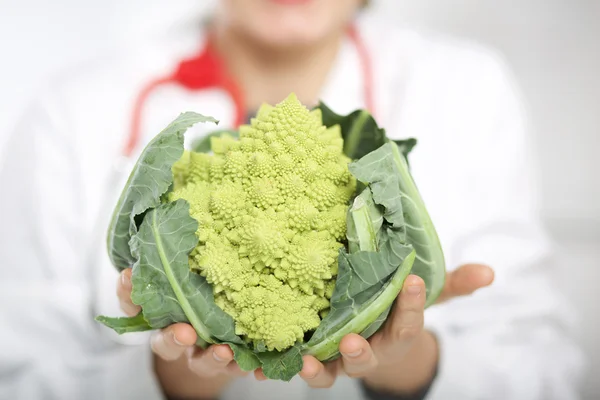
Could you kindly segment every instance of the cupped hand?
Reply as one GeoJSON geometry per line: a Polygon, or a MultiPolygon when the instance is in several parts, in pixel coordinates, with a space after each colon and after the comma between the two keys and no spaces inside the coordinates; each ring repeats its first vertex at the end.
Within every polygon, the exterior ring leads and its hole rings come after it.
{"type": "MultiPolygon", "coordinates": [[[[322,363],[312,356],[303,356],[304,365],[300,375],[310,386],[320,388],[331,387],[339,375],[361,378],[376,374],[392,365],[396,367],[399,361],[411,364],[414,360],[406,358],[418,347],[427,350],[437,345],[432,335],[423,330],[425,297],[425,285],[421,278],[411,274],[405,281],[403,288],[391,313],[382,330],[367,340],[356,334],[351,334],[344,337],[340,344],[341,357],[331,363],[322,363]]],[[[176,360],[185,355],[190,370],[199,376],[208,377],[219,375],[243,376],[248,373],[241,370],[233,360],[233,354],[228,345],[212,345],[205,349],[201,349],[195,345],[197,338],[196,332],[189,324],[177,323],[153,333],[151,341],[152,351],[160,358],[166,361],[176,360]]],[[[476,264],[468,264],[448,273],[443,290],[436,303],[444,302],[453,298],[468,295],[492,283],[494,278],[493,270],[488,266],[476,264]]],[[[131,301],[131,269],[126,269],[121,274],[117,286],[117,293],[122,310],[129,316],[137,315],[141,309],[131,301]]],[[[259,368],[254,373],[258,380],[266,380],[264,375],[259,368]]],[[[416,354],[414,358],[419,359],[420,355],[416,354]]]]}
{"type": "MultiPolygon", "coordinates": [[[[185,323],[176,323],[153,333],[151,339],[151,347],[156,356],[165,361],[174,361],[186,356],[189,369],[196,374],[203,377],[211,377],[219,375],[244,376],[247,372],[242,371],[233,360],[233,353],[228,345],[212,345],[205,349],[196,346],[197,335],[193,327],[185,323]]],[[[131,269],[125,269],[121,274],[117,284],[117,294],[122,311],[129,316],[136,316],[142,309],[131,301],[131,269]]]]}
{"type": "MultiPolygon", "coordinates": [[[[382,371],[397,370],[403,363],[412,367],[406,372],[418,374],[418,363],[428,359],[437,361],[437,344],[433,335],[424,330],[425,285],[422,279],[412,274],[406,280],[390,316],[380,331],[367,340],[356,334],[351,334],[344,337],[339,346],[341,357],[331,363],[322,363],[312,356],[303,356],[304,365],[300,375],[311,387],[322,388],[331,387],[339,375],[362,378],[384,379],[382,371]]],[[[490,267],[478,264],[468,264],[448,273],[443,290],[436,303],[444,302],[453,298],[468,295],[492,283],[494,278],[494,272],[490,267]]],[[[263,380],[267,379],[260,370],[255,370],[256,379],[263,380]]],[[[432,371],[434,366],[423,365],[423,371],[432,371]]],[[[414,382],[418,382],[418,377],[411,378],[414,382]]]]}

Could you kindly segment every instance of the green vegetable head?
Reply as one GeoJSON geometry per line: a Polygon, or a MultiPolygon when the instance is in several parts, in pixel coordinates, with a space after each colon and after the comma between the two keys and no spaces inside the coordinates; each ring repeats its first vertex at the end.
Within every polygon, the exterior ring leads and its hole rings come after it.
{"type": "Polygon", "coordinates": [[[113,264],[120,269],[132,267],[132,301],[142,307],[141,315],[131,318],[98,317],[99,321],[121,333],[162,328],[176,322],[188,322],[196,329],[201,347],[213,343],[229,343],[241,368],[248,371],[261,366],[267,378],[289,380],[302,369],[302,355],[310,354],[324,361],[337,358],[340,340],[349,332],[369,337],[382,326],[407,276],[412,270],[426,281],[428,306],[441,291],[445,274],[444,260],[438,238],[407,167],[406,154],[415,141],[391,142],[368,113],[362,109],[342,118],[322,104],[311,112],[292,94],[277,106],[264,105],[248,126],[211,135],[189,152],[183,148],[184,131],[196,122],[217,122],[212,118],[185,112],[150,143],[140,157],[116,207],[108,235],[108,248],[113,264]]]}
{"type": "Polygon", "coordinates": [[[198,222],[198,244],[189,257],[191,269],[204,277],[212,285],[217,305],[234,319],[236,333],[253,347],[274,351],[283,351],[303,341],[306,334],[317,329],[321,321],[321,315],[328,310],[338,268],[338,252],[345,245],[347,207],[356,189],[356,178],[348,171],[349,158],[343,154],[343,142],[339,126],[324,127],[319,110],[309,111],[292,96],[275,107],[263,106],[251,124],[240,128],[238,140],[228,135],[211,138],[212,154],[188,152],[173,167],[175,178],[173,189],[166,197],[170,203],[182,198],[189,203],[191,216],[198,222]]]}

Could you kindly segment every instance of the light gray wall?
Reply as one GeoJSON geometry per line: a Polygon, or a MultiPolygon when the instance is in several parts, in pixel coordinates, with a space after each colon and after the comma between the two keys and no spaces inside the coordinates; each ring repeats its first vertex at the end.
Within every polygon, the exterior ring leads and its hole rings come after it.
{"type": "MultiPolygon", "coordinates": [[[[514,70],[528,101],[539,147],[544,192],[543,215],[561,247],[566,271],[556,278],[572,297],[584,316],[579,337],[593,361],[586,386],[586,398],[593,399],[600,397],[600,383],[596,377],[600,375],[600,347],[597,343],[600,296],[595,289],[595,283],[600,281],[600,117],[600,17],[600,0],[373,0],[374,5],[385,17],[401,23],[462,36],[488,44],[503,52],[514,70]]],[[[128,42],[174,27],[180,22],[200,13],[215,0],[141,0],[90,2],[71,0],[0,0],[0,144],[26,102],[51,74],[75,62],[91,57],[117,43],[128,42]]]]}
{"type": "Polygon", "coordinates": [[[600,235],[600,157],[595,156],[600,146],[600,34],[600,1],[590,0],[420,0],[376,1],[375,4],[385,15],[400,22],[430,29],[435,29],[487,43],[503,52],[513,68],[528,100],[539,146],[543,174],[545,199],[543,210],[547,220],[561,235],[566,227],[569,234],[578,235],[581,228],[600,235]]]}

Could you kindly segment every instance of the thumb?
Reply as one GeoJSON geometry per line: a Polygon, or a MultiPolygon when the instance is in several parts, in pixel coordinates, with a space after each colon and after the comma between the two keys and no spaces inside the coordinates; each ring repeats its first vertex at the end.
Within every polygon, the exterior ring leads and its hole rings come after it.
{"type": "Polygon", "coordinates": [[[494,279],[494,272],[492,268],[486,265],[480,264],[465,264],[453,271],[447,273],[445,284],[441,294],[435,303],[442,303],[456,297],[469,295],[481,288],[491,285],[494,279]]]}

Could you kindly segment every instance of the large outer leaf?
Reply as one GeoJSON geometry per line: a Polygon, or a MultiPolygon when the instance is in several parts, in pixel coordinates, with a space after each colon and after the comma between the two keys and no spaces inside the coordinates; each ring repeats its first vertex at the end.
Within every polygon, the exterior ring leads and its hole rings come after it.
{"type": "Polygon", "coordinates": [[[385,276],[386,268],[380,268],[387,264],[391,265],[384,252],[372,253],[367,256],[362,252],[351,254],[341,254],[339,261],[338,281],[331,302],[331,310],[308,342],[304,346],[304,353],[312,355],[321,360],[331,360],[339,355],[339,345],[343,337],[350,333],[361,333],[370,327],[382,314],[386,313],[400,291],[405,280],[411,270],[415,255],[415,251],[394,241],[398,253],[394,255],[393,259],[402,259],[401,264],[395,264],[392,270],[396,270],[390,278],[385,276]],[[362,280],[366,275],[365,270],[372,271],[369,281],[362,280]]]}
{"type": "MultiPolygon", "coordinates": [[[[339,344],[343,337],[350,333],[358,333],[368,338],[378,330],[385,320],[412,267],[415,257],[413,248],[404,244],[404,236],[402,209],[399,201],[400,193],[398,183],[383,185],[376,184],[365,188],[361,194],[355,198],[348,214],[348,233],[350,254],[342,249],[338,258],[339,270],[329,312],[306,345],[305,351],[321,360],[331,360],[339,355],[339,344]]],[[[377,175],[394,177],[393,171],[389,171],[391,160],[382,159],[368,167],[380,171],[377,175]]]]}
{"type": "Polygon", "coordinates": [[[439,293],[439,285],[444,283],[445,267],[437,235],[430,224],[424,238],[413,231],[420,225],[406,225],[418,221],[426,224],[428,217],[408,169],[406,158],[417,142],[411,138],[391,143],[374,119],[366,110],[358,110],[346,116],[339,116],[322,103],[317,108],[321,110],[323,122],[326,126],[340,125],[344,141],[344,153],[355,160],[350,169],[360,183],[358,187],[362,192],[355,200],[348,214],[348,253],[342,251],[338,259],[339,271],[330,311],[302,351],[323,360],[329,360],[338,357],[337,347],[343,335],[352,332],[359,333],[368,338],[378,330],[385,321],[408,273],[412,270],[424,279],[428,290],[428,303],[433,302],[439,293]],[[407,203],[407,192],[421,207],[407,203]],[[415,259],[420,259],[418,268],[414,269],[415,259]],[[430,254],[434,261],[424,262],[430,254]],[[402,159],[403,164],[396,159],[397,154],[402,159]],[[397,153],[390,150],[392,145],[397,153]]]}
{"type": "MultiPolygon", "coordinates": [[[[138,233],[132,237],[131,244],[132,254],[137,260],[133,267],[132,276],[132,302],[141,306],[144,318],[153,329],[160,329],[178,322],[191,324],[204,343],[226,343],[230,344],[241,367],[250,371],[258,366],[258,360],[235,333],[234,320],[215,304],[212,287],[203,277],[189,270],[189,253],[199,243],[196,234],[198,223],[189,214],[189,204],[184,200],[178,200],[172,203],[162,204],[148,211],[144,217],[138,233]]],[[[118,326],[107,324],[105,319],[104,323],[116,330],[118,326]]]]}
{"type": "Polygon", "coordinates": [[[350,165],[350,170],[361,182],[368,183],[372,190],[375,202],[381,204],[388,204],[392,211],[388,212],[388,205],[384,214],[392,218],[405,230],[405,243],[413,246],[416,251],[416,257],[412,272],[422,278],[425,282],[427,290],[427,297],[426,306],[431,305],[439,295],[443,287],[445,279],[445,262],[443,252],[435,229],[411,175],[405,158],[396,144],[389,142],[383,146],[350,165]],[[400,202],[390,197],[389,192],[395,188],[399,189],[400,202]]]}
{"type": "Polygon", "coordinates": [[[145,216],[138,233],[131,240],[132,254],[139,260],[133,265],[132,278],[132,301],[141,306],[145,318],[153,328],[162,328],[177,322],[190,322],[198,334],[205,342],[212,343],[216,339],[233,335],[233,320],[224,313],[219,314],[215,312],[218,307],[214,304],[212,289],[203,277],[190,271],[189,266],[189,254],[198,243],[196,235],[198,224],[189,214],[189,205],[183,199],[172,203],[161,205],[149,211],[145,216]]]}
{"type": "Polygon", "coordinates": [[[142,314],[131,318],[114,318],[99,316],[97,320],[120,333],[162,328],[176,322],[190,322],[199,336],[198,344],[217,343],[229,344],[240,367],[245,370],[252,370],[261,365],[255,355],[235,333],[233,319],[215,304],[211,286],[200,276],[189,272],[188,254],[197,243],[196,230],[198,223],[189,216],[189,206],[182,200],[169,205],[161,205],[161,196],[167,192],[173,181],[172,166],[183,155],[185,131],[198,122],[219,122],[213,118],[190,112],[182,114],[153,139],[142,152],[122,192],[113,214],[108,233],[108,252],[112,263],[120,270],[134,265],[132,279],[133,286],[132,299],[136,304],[142,305],[142,314]],[[140,233],[137,227],[141,220],[140,233]]]}
{"type": "Polygon", "coordinates": [[[182,114],[170,124],[145,147],[130,175],[112,215],[108,231],[107,240],[108,253],[112,263],[117,269],[122,270],[130,266],[136,261],[130,251],[129,242],[132,236],[137,232],[136,217],[160,203],[160,197],[168,190],[173,180],[171,167],[183,155],[184,134],[187,129],[199,122],[208,122],[219,123],[214,118],[191,112],[187,112],[182,114]]]}

